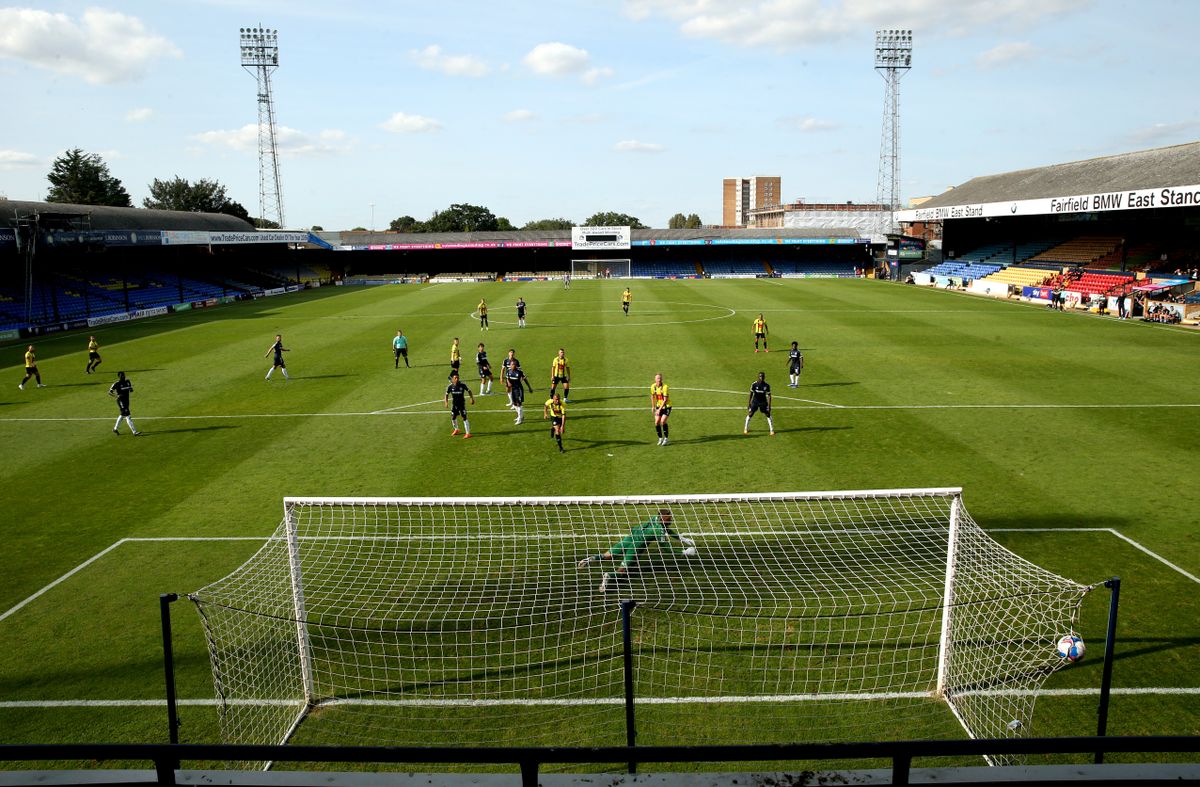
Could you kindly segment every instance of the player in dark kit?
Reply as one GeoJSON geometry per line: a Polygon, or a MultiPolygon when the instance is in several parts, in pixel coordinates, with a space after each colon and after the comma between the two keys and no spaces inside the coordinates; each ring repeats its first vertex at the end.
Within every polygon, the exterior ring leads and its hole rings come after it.
{"type": "Polygon", "coordinates": [[[520,296],[516,302],[516,307],[518,323],[518,327],[525,327],[526,303],[520,296]]]}
{"type": "Polygon", "coordinates": [[[566,419],[564,405],[558,394],[552,394],[551,398],[544,403],[544,420],[548,418],[551,422],[550,434],[557,442],[560,452],[566,452],[561,441],[566,419]]]}
{"type": "Polygon", "coordinates": [[[475,405],[474,397],[468,386],[460,381],[457,371],[451,373],[451,383],[447,386],[444,398],[444,407],[451,406],[452,437],[460,434],[456,419],[461,415],[464,435],[463,439],[469,439],[471,435],[465,400],[470,397],[470,404],[475,405]]]}
{"type": "Polygon", "coordinates": [[[108,394],[117,400],[119,414],[112,430],[114,434],[119,434],[119,426],[123,418],[134,436],[142,434],[136,428],[131,420],[130,403],[130,394],[133,389],[132,383],[126,378],[125,372],[121,371],[118,374],[118,380],[110,386],[108,394]]]}
{"type": "Polygon", "coordinates": [[[513,365],[520,365],[515,356],[515,349],[510,348],[505,358],[502,362],[502,379],[505,385],[507,398],[507,407],[513,408],[512,390],[510,384],[508,376],[508,372],[513,365]]]}
{"type": "Polygon", "coordinates": [[[771,413],[772,395],[770,386],[765,380],[765,372],[760,372],[757,379],[750,387],[748,410],[744,426],[743,434],[747,435],[751,418],[757,411],[761,410],[767,419],[770,435],[775,435],[771,413]]]}
{"type": "Polygon", "coordinates": [[[790,380],[789,387],[797,389],[800,375],[804,367],[804,358],[803,353],[799,350],[797,341],[793,341],[788,352],[789,364],[789,376],[790,380]]]}
{"type": "Polygon", "coordinates": [[[290,379],[284,362],[282,352],[291,351],[283,347],[281,335],[277,334],[274,342],[268,349],[264,356],[265,357],[274,353],[273,365],[266,375],[265,380],[269,381],[275,369],[278,368],[282,371],[283,376],[286,380],[290,379]]]}
{"type": "Polygon", "coordinates": [[[479,343],[476,356],[477,368],[480,380],[481,395],[486,395],[490,394],[493,380],[493,376],[485,347],[483,343],[479,343]]]}
{"type": "Polygon", "coordinates": [[[516,417],[514,424],[519,425],[523,423],[523,407],[526,387],[531,394],[533,389],[531,384],[521,368],[519,362],[514,358],[505,360],[506,367],[505,376],[506,387],[509,389],[510,405],[516,412],[516,417]]]}

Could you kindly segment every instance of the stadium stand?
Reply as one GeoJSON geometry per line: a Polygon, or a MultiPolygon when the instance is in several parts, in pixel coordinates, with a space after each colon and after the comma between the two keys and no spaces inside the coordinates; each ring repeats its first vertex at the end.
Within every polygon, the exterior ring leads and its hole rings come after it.
{"type": "Polygon", "coordinates": [[[855,265],[848,261],[782,261],[771,264],[773,272],[783,277],[794,276],[814,275],[823,276],[855,276],[855,265]]]}
{"type": "Polygon", "coordinates": [[[702,269],[695,262],[669,262],[639,263],[635,262],[630,264],[630,273],[632,277],[669,279],[670,278],[695,278],[701,275],[702,269]]]}
{"type": "Polygon", "coordinates": [[[1109,236],[1081,236],[1066,241],[1033,256],[1027,261],[1057,263],[1068,265],[1096,265],[1101,268],[1108,264],[1119,263],[1119,250],[1122,242],[1120,238],[1109,236]]]}
{"type": "Polygon", "coordinates": [[[704,264],[704,273],[709,276],[720,277],[748,277],[763,276],[769,274],[770,270],[766,263],[760,260],[745,260],[743,261],[729,261],[709,262],[704,264]]]}

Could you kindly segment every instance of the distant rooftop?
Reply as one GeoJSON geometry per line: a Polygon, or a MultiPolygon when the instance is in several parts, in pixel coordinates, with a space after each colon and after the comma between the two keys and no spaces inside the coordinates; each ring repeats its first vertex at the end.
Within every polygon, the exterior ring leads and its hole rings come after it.
{"type": "Polygon", "coordinates": [[[0,226],[13,226],[16,218],[37,215],[44,217],[49,224],[77,225],[81,221],[87,221],[87,228],[99,230],[191,230],[233,232],[253,231],[254,227],[247,222],[227,214],[178,211],[26,201],[2,200],[0,204],[0,226]]]}

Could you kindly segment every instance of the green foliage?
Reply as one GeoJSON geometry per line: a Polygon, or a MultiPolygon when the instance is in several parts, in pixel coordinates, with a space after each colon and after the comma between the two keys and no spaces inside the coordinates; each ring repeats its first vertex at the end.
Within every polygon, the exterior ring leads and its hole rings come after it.
{"type": "Polygon", "coordinates": [[[698,214],[692,213],[686,217],[683,227],[687,229],[696,229],[704,227],[702,221],[698,214]]]}
{"type": "Polygon", "coordinates": [[[495,229],[501,231],[512,231],[518,229],[505,217],[498,217],[496,220],[496,225],[495,229]]]}
{"type": "Polygon", "coordinates": [[[156,179],[149,185],[150,197],[143,199],[143,207],[151,209],[228,214],[250,222],[249,214],[242,205],[229,199],[225,187],[217,181],[202,179],[192,183],[182,177],[177,176],[169,180],[156,179]]]}
{"type": "Polygon", "coordinates": [[[638,218],[623,213],[611,212],[597,212],[587,219],[582,226],[629,226],[633,229],[647,229],[646,225],[642,224],[638,218]]]}
{"type": "Polygon", "coordinates": [[[256,229],[280,229],[281,227],[279,223],[272,220],[259,217],[255,217],[251,220],[256,229]]]}
{"type": "Polygon", "coordinates": [[[416,220],[413,216],[405,215],[392,220],[389,225],[389,230],[394,232],[409,233],[426,231],[424,223],[416,220]]]}
{"type": "Polygon", "coordinates": [[[111,175],[107,166],[99,154],[89,154],[76,147],[56,158],[47,177],[51,185],[46,197],[47,202],[124,207],[132,207],[130,196],[119,179],[111,175]]]}
{"type": "Polygon", "coordinates": [[[571,220],[563,218],[547,218],[528,222],[520,229],[527,230],[568,230],[575,226],[571,220]]]}
{"type": "Polygon", "coordinates": [[[488,208],[462,203],[452,205],[446,209],[435,213],[425,224],[427,232],[464,232],[489,231],[498,229],[498,221],[496,217],[488,208]]]}
{"type": "Polygon", "coordinates": [[[699,215],[694,213],[685,216],[681,213],[676,213],[668,220],[668,228],[673,229],[690,229],[701,228],[703,225],[699,215]]]}
{"type": "Polygon", "coordinates": [[[313,225],[309,228],[311,232],[319,232],[324,231],[324,227],[320,225],[313,225]]]}

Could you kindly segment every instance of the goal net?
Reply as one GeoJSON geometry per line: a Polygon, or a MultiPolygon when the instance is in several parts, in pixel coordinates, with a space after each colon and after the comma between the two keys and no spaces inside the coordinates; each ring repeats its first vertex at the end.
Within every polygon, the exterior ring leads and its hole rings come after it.
{"type": "Polygon", "coordinates": [[[571,259],[571,277],[584,279],[591,278],[630,278],[631,259],[626,258],[620,259],[571,259]]]}
{"type": "Polygon", "coordinates": [[[1031,734],[1036,690],[1062,664],[1054,652],[1057,638],[1075,629],[1080,605],[1089,588],[1041,569],[995,543],[966,513],[957,489],[782,494],[564,498],[285,499],[283,523],[254,556],[226,578],[191,594],[204,624],[226,741],[244,743],[298,742],[391,745],[625,745],[626,739],[620,600],[630,599],[638,744],[762,743],[962,737],[1011,737],[1031,734]]]}

